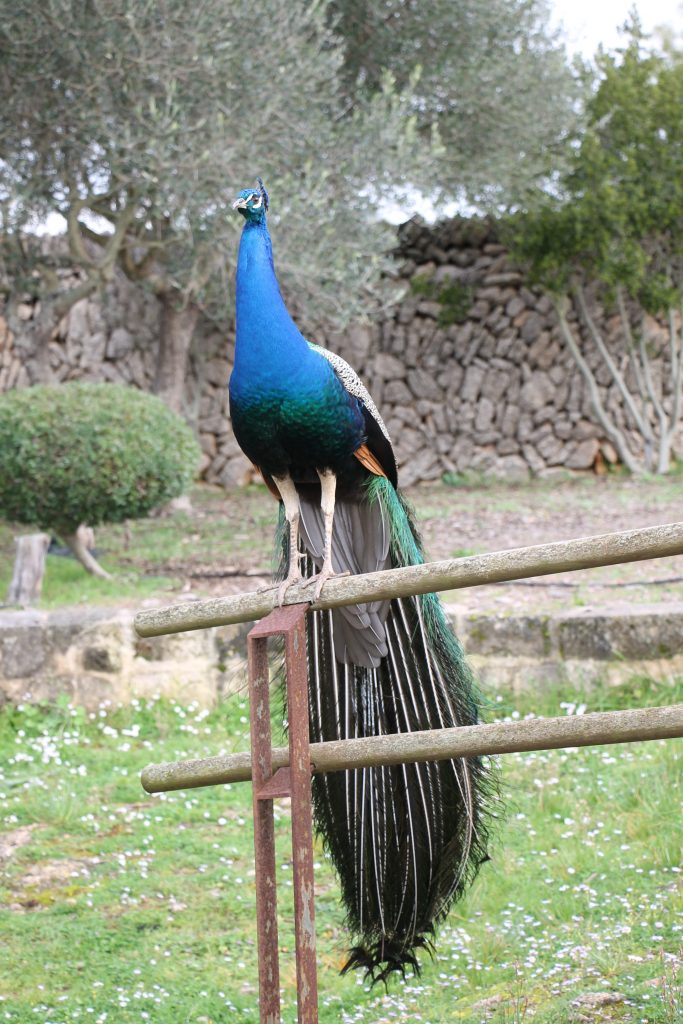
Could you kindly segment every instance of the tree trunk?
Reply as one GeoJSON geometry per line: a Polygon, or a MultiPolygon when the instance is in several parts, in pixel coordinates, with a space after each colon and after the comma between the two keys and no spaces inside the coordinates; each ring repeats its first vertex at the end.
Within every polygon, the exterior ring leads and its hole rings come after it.
{"type": "Polygon", "coordinates": [[[88,540],[92,538],[92,531],[82,523],[74,533],[70,533],[62,529],[59,530],[59,534],[77,559],[89,573],[104,579],[112,579],[111,575],[101,566],[88,547],[88,540]]]}
{"type": "Polygon", "coordinates": [[[184,389],[189,351],[198,315],[198,308],[193,304],[180,308],[178,296],[169,291],[161,296],[160,340],[154,391],[173,411],[182,414],[184,389]]]}
{"type": "Polygon", "coordinates": [[[7,603],[11,605],[29,605],[39,600],[41,593],[46,561],[46,556],[50,541],[49,535],[42,533],[15,537],[16,553],[13,574],[7,596],[7,603]]]}

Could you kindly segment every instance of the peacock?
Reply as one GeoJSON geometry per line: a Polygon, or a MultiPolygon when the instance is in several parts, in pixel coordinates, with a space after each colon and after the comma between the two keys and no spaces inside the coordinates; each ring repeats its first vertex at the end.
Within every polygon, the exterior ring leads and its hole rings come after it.
{"type": "MultiPolygon", "coordinates": [[[[337,355],[304,339],[289,313],[278,287],[266,217],[270,199],[260,178],[256,187],[242,189],[233,205],[244,218],[237,264],[235,358],[229,388],[231,422],[237,442],[281,503],[282,553],[278,600],[281,605],[291,584],[306,577],[313,603],[331,574],[370,572],[424,561],[411,509],[397,487],[397,466],[388,431],[370,395],[350,365],[337,355]]],[[[313,801],[315,823],[338,873],[352,947],[343,971],[360,967],[373,983],[410,967],[419,974],[418,950],[432,950],[436,926],[486,861],[493,781],[490,765],[482,759],[468,758],[439,762],[359,769],[314,776],[313,801]]],[[[311,742],[476,724],[480,703],[461,645],[449,627],[436,594],[310,612],[306,618],[311,742]]]]}

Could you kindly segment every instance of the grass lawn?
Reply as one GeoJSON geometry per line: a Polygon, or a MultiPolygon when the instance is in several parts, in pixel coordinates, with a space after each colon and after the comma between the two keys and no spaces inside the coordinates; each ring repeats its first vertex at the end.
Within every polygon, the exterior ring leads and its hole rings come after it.
{"type": "MultiPolygon", "coordinates": [[[[241,488],[228,495],[221,489],[198,484],[192,491],[192,512],[178,511],[160,516],[129,521],[125,524],[103,525],[95,530],[97,558],[115,578],[108,580],[88,575],[72,557],[48,554],[41,601],[37,607],[50,608],[76,604],[104,604],[176,593],[188,585],[188,574],[203,567],[245,571],[261,565],[266,573],[270,566],[277,507],[264,485],[241,488]]],[[[13,536],[36,531],[27,527],[0,521],[0,601],[10,582],[14,553],[13,536]]]]}
{"type": "MultiPolygon", "coordinates": [[[[211,712],[159,701],[90,713],[69,706],[3,708],[0,718],[0,1022],[150,1024],[235,1024],[257,1021],[255,917],[249,784],[149,797],[139,787],[138,772],[146,763],[244,749],[249,743],[246,705],[237,697],[211,712]]],[[[323,850],[319,851],[316,879],[321,1022],[351,1024],[522,1022],[627,1021],[636,1024],[677,1024],[683,1017],[680,982],[683,977],[682,823],[681,742],[671,741],[504,756],[501,761],[505,816],[500,820],[492,855],[466,900],[455,907],[440,932],[434,962],[426,961],[422,976],[392,983],[389,992],[366,989],[360,977],[339,977],[346,941],[336,882],[323,850]]],[[[288,808],[277,802],[284,1023],[296,1020],[288,808]]],[[[657,684],[636,680],[618,690],[596,691],[588,699],[588,711],[683,701],[683,683],[657,684]]],[[[577,712],[577,696],[566,691],[522,698],[513,709],[506,694],[491,694],[489,718],[577,712]]]]}

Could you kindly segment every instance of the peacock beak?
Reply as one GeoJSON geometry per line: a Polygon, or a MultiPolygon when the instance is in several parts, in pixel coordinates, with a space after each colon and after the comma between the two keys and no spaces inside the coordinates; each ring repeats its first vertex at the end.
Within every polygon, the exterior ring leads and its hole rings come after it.
{"type": "Polygon", "coordinates": [[[240,197],[232,203],[232,209],[243,209],[247,207],[247,201],[244,197],[240,197]]]}

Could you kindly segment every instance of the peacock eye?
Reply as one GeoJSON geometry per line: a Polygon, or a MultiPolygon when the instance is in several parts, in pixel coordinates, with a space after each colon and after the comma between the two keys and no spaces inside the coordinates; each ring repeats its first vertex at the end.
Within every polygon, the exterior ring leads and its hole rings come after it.
{"type": "Polygon", "coordinates": [[[259,208],[262,202],[262,198],[259,194],[259,196],[254,195],[250,198],[254,201],[253,204],[255,208],[259,208]]]}

